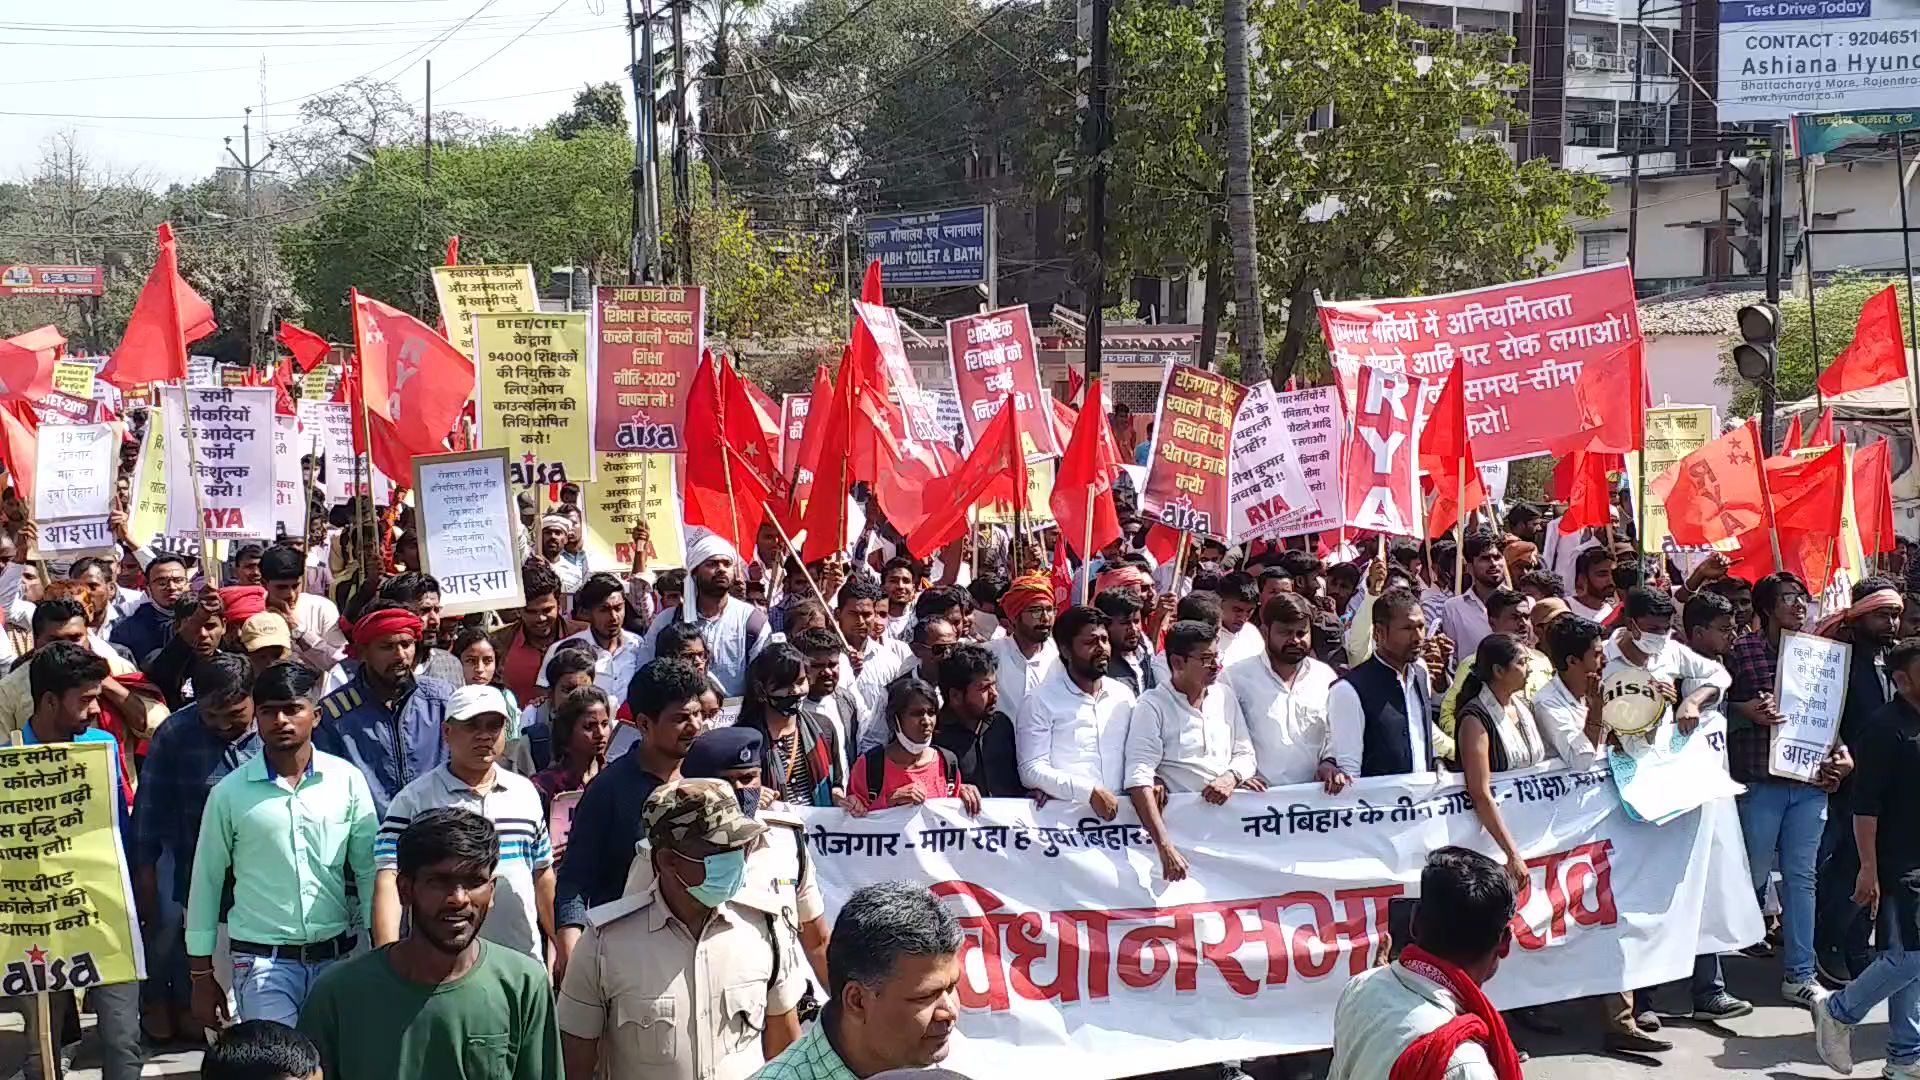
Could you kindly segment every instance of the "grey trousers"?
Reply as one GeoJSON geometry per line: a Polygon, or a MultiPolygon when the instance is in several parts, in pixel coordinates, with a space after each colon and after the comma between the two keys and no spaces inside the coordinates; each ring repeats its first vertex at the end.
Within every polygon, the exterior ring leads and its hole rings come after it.
{"type": "MultiPolygon", "coordinates": [[[[140,1031],[140,983],[131,982],[92,988],[86,991],[96,1017],[101,1052],[103,1080],[139,1080],[144,1062],[140,1031]]],[[[25,1017],[27,1049],[22,1074],[25,1080],[41,1080],[43,1074],[40,1058],[37,1013],[31,998],[18,999],[25,1017]]],[[[59,1035],[76,1004],[71,991],[50,995],[49,1006],[58,1076],[59,1035]]]]}

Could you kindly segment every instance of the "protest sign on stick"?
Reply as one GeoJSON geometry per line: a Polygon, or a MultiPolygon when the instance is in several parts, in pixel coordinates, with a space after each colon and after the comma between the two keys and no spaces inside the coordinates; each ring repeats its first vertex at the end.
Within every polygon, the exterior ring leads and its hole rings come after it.
{"type": "Polygon", "coordinates": [[[96,368],[85,362],[64,359],[55,361],[52,368],[52,388],[77,398],[90,399],[94,396],[94,387],[96,368]]]}
{"type": "Polygon", "coordinates": [[[1781,634],[1776,674],[1775,699],[1782,721],[1773,730],[1768,764],[1771,775],[1811,782],[1839,738],[1839,724],[1845,701],[1851,650],[1851,644],[1790,630],[1781,634]]]}
{"type": "Polygon", "coordinates": [[[476,406],[482,448],[507,450],[516,488],[584,481],[592,478],[586,313],[546,314],[510,313],[475,316],[476,406]]]}
{"type": "Polygon", "coordinates": [[[692,286],[603,286],[596,290],[595,391],[592,443],[594,451],[681,451],[684,447],[686,397],[704,350],[704,289],[692,286]]]}
{"type": "Polygon", "coordinates": [[[1057,456],[1065,449],[1057,444],[1048,395],[1041,384],[1028,306],[1019,305],[947,321],[946,327],[950,362],[966,446],[970,450],[1004,400],[1017,410],[1016,429],[1027,456],[1057,456]]]}
{"type": "Polygon", "coordinates": [[[1369,366],[1361,369],[1354,404],[1351,436],[1346,444],[1344,478],[1344,520],[1348,526],[1389,535],[1422,536],[1421,520],[1423,508],[1415,460],[1417,449],[1415,410],[1421,392],[1419,379],[1369,366]]]}
{"type": "Polygon", "coordinates": [[[434,267],[433,274],[436,296],[449,342],[470,359],[474,357],[473,318],[481,314],[538,311],[537,294],[530,264],[509,265],[455,265],[434,267]]]}
{"type": "Polygon", "coordinates": [[[166,388],[162,392],[162,416],[171,444],[186,446],[187,454],[167,453],[165,461],[169,492],[192,491],[194,499],[168,501],[168,532],[201,534],[208,539],[273,539],[274,527],[273,419],[275,391],[270,388],[166,388]]]}
{"type": "MultiPolygon", "coordinates": [[[[1318,517],[1319,505],[1308,481],[1293,434],[1296,428],[1306,434],[1313,426],[1310,416],[1290,423],[1281,406],[1282,395],[1275,392],[1268,382],[1250,388],[1237,416],[1233,433],[1230,482],[1229,541],[1235,543],[1254,538],[1282,535],[1281,530],[1298,521],[1318,517]]],[[[1332,388],[1322,388],[1328,401],[1328,421],[1338,422],[1330,403],[1332,388]]]]}
{"type": "Polygon", "coordinates": [[[1650,554],[1662,551],[1669,537],[1666,508],[1662,500],[1647,498],[1646,486],[1676,462],[1714,439],[1718,431],[1717,412],[1713,407],[1684,405],[1649,408],[1645,414],[1645,468],[1640,467],[1638,451],[1628,451],[1625,472],[1634,485],[1633,501],[1640,519],[1638,531],[1641,552],[1650,554]]]}
{"type": "Polygon", "coordinates": [[[644,569],[655,571],[684,566],[677,456],[660,453],[596,453],[596,480],[583,488],[583,537],[590,571],[624,573],[633,570],[633,525],[644,519],[649,529],[649,546],[644,569]]]}
{"type": "Polygon", "coordinates": [[[1464,391],[1476,460],[1490,462],[1544,454],[1579,413],[1574,384],[1586,362],[1618,361],[1621,345],[1640,337],[1632,273],[1624,262],[1524,281],[1435,296],[1319,303],[1319,315],[1337,383],[1347,403],[1356,400],[1360,370],[1369,367],[1423,379],[1427,396],[1419,411],[1423,417],[1457,362],[1470,365],[1464,391]]]}
{"type": "Polygon", "coordinates": [[[306,500],[302,491],[301,454],[299,443],[298,419],[294,416],[276,415],[274,419],[274,515],[276,532],[280,535],[304,539],[306,526],[306,500]]]}
{"type": "Polygon", "coordinates": [[[33,509],[38,535],[32,558],[52,557],[69,558],[87,553],[112,552],[114,541],[106,520],[113,508],[120,438],[113,424],[46,425],[39,428],[32,486],[33,509]]]}
{"type": "Polygon", "coordinates": [[[1139,496],[1142,515],[1184,532],[1224,536],[1229,528],[1229,457],[1235,418],[1249,390],[1219,374],[1188,365],[1174,364],[1166,372],[1150,444],[1151,450],[1145,487],[1139,496]]]}
{"type": "Polygon", "coordinates": [[[359,467],[353,450],[351,407],[345,403],[302,399],[296,407],[300,422],[300,442],[304,453],[313,453],[320,457],[323,489],[330,504],[346,502],[353,497],[356,471],[359,467]]]}
{"type": "Polygon", "coordinates": [[[505,450],[493,449],[414,458],[412,463],[422,569],[439,580],[443,611],[448,617],[525,605],[518,538],[520,521],[505,450]]]}

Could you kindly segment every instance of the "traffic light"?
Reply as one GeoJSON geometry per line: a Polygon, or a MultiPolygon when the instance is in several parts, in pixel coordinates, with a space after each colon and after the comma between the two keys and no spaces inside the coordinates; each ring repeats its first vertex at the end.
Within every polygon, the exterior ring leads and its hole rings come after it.
{"type": "Polygon", "coordinates": [[[1737,312],[1737,323],[1743,341],[1733,347],[1733,358],[1738,372],[1743,379],[1759,384],[1772,384],[1776,365],[1780,312],[1776,305],[1769,303],[1746,305],[1737,312]]]}
{"type": "Polygon", "coordinates": [[[1767,212],[1767,163],[1764,158],[1748,156],[1728,156],[1721,161],[1717,187],[1723,190],[1734,189],[1728,198],[1729,211],[1737,228],[1727,236],[1728,242],[1740,255],[1748,274],[1763,274],[1765,265],[1767,212]]]}

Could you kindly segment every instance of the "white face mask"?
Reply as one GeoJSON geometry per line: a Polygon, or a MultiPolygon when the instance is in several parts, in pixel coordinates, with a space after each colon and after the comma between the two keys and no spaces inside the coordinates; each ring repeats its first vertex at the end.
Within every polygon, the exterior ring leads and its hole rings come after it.
{"type": "Polygon", "coordinates": [[[919,755],[932,747],[932,741],[917,742],[910,739],[902,732],[896,732],[896,741],[900,747],[912,754],[919,755]]]}
{"type": "Polygon", "coordinates": [[[1658,655],[1662,650],[1669,639],[1667,635],[1642,632],[1636,637],[1636,645],[1643,653],[1650,657],[1658,655]]]}

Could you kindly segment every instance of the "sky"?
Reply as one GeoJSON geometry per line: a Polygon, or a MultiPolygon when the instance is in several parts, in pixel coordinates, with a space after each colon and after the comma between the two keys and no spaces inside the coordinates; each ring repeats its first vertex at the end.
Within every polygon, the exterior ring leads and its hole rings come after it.
{"type": "Polygon", "coordinates": [[[564,109],[584,82],[615,81],[625,86],[628,56],[622,0],[168,0],[81,0],[77,3],[9,4],[0,16],[0,178],[17,179],[31,170],[48,135],[71,128],[97,165],[142,173],[157,185],[198,178],[231,161],[222,149],[224,135],[240,150],[243,108],[255,108],[255,155],[261,154],[261,130],[282,131],[297,125],[299,102],[363,75],[394,81],[416,105],[425,97],[425,60],[432,59],[435,111],[448,107],[512,128],[536,125],[564,109]]]}

